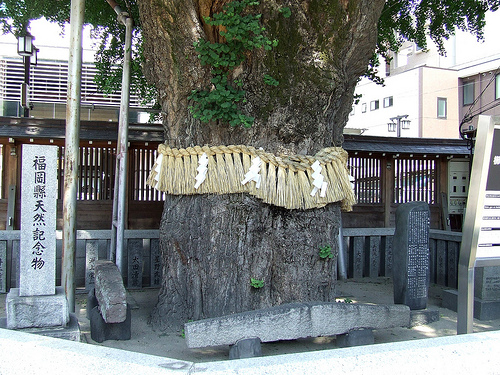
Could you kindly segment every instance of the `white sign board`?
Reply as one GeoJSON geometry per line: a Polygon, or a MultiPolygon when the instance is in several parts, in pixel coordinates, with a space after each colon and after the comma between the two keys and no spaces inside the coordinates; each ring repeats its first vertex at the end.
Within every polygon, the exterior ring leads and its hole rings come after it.
{"type": "Polygon", "coordinates": [[[459,333],[472,333],[474,295],[474,267],[485,266],[495,266],[500,265],[500,117],[479,116],[477,132],[475,143],[466,213],[464,222],[459,262],[458,278],[457,331],[459,333]]]}
{"type": "Polygon", "coordinates": [[[488,159],[484,160],[485,168],[488,168],[486,186],[480,219],[480,229],[479,231],[475,265],[477,266],[496,265],[500,265],[500,124],[496,124],[492,123],[493,131],[493,136],[490,155],[488,159]]]}

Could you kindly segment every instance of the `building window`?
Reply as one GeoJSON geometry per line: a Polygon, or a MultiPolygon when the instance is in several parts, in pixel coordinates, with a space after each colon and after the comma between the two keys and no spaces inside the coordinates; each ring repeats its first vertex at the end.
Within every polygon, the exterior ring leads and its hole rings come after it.
{"type": "Polygon", "coordinates": [[[393,106],[393,97],[391,96],[389,97],[384,98],[383,103],[384,108],[390,107],[393,106]]]}
{"type": "Polygon", "coordinates": [[[500,74],[497,74],[495,77],[495,100],[500,99],[500,74]]]}
{"type": "Polygon", "coordinates": [[[362,103],[362,107],[361,111],[362,113],[366,113],[367,109],[367,105],[366,103],[362,103]]]}
{"type": "Polygon", "coordinates": [[[446,119],[447,117],[447,98],[437,98],[437,117],[442,119],[446,119]]]}
{"type": "Polygon", "coordinates": [[[371,111],[378,110],[379,108],[379,100],[375,100],[370,102],[370,109],[371,111]]]}
{"type": "Polygon", "coordinates": [[[464,83],[463,88],[463,105],[469,105],[473,103],[474,99],[474,81],[470,82],[464,83]]]}

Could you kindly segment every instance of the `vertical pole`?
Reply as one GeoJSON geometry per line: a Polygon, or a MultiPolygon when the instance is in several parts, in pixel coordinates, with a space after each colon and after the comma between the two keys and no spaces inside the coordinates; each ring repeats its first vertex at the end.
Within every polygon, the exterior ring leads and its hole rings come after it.
{"type": "Polygon", "coordinates": [[[62,256],[62,286],[64,287],[70,311],[75,312],[75,283],[74,278],[76,243],[76,202],[78,175],[78,161],[80,118],[80,109],[82,57],[82,34],[85,0],[71,0],[71,23],[68,74],[68,89],[66,115],[66,126],[64,172],[63,215],[62,256]]]}
{"type": "Polygon", "coordinates": [[[126,33],[124,53],[120,113],[119,118],[119,125],[115,179],[115,187],[113,205],[113,217],[111,247],[111,260],[114,256],[115,263],[123,276],[125,271],[124,256],[124,238],[127,183],[128,153],[128,132],[129,110],[130,75],[131,53],[131,45],[133,22],[131,18],[120,12],[119,19],[126,27],[126,33]]]}
{"type": "Polygon", "coordinates": [[[339,247],[337,263],[338,269],[338,274],[339,272],[338,279],[341,280],[347,280],[348,274],[347,276],[346,250],[344,246],[343,229],[342,218],[340,218],[340,222],[338,236],[339,247]]]}
{"type": "Polygon", "coordinates": [[[474,292],[474,267],[468,267],[463,264],[459,264],[458,273],[458,290],[459,290],[457,302],[457,334],[465,334],[473,332],[473,314],[474,292]]]}
{"type": "Polygon", "coordinates": [[[23,56],[24,70],[24,81],[26,85],[26,105],[24,108],[24,117],[29,117],[29,111],[30,113],[29,104],[29,95],[30,75],[30,57],[28,56],[23,56]]]}

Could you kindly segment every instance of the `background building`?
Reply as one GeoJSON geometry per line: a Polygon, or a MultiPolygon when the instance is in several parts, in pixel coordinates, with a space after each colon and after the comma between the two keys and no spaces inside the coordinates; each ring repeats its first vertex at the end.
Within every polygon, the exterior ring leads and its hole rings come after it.
{"type": "Polygon", "coordinates": [[[496,41],[499,30],[500,12],[487,14],[484,42],[478,42],[475,37],[467,33],[457,31],[456,35],[445,42],[446,56],[440,56],[434,44],[430,39],[426,50],[412,43],[405,43],[398,52],[393,54],[389,64],[382,63],[378,74],[385,79],[385,86],[378,85],[366,79],[361,80],[355,92],[362,96],[354,107],[344,133],[396,137],[453,138],[460,137],[459,127],[465,116],[473,116],[472,121],[465,123],[462,127],[476,126],[478,114],[500,115],[500,80],[498,76],[500,64],[500,46],[496,41]]]}
{"type": "MultiPolygon", "coordinates": [[[[50,23],[44,20],[36,20],[31,23],[31,33],[35,38],[34,43],[38,50],[36,65],[31,64],[29,70],[30,81],[29,100],[31,106],[30,117],[52,119],[64,119],[66,115],[66,108],[69,44],[69,30],[62,30],[59,25],[50,23]]],[[[99,92],[94,80],[97,71],[94,64],[94,56],[96,48],[90,36],[90,28],[84,28],[82,64],[81,99],[81,119],[95,121],[118,121],[120,101],[120,92],[108,95],[99,92]]],[[[23,116],[23,109],[20,104],[21,90],[21,85],[24,81],[25,70],[22,57],[17,54],[17,39],[12,35],[0,35],[0,116],[17,117],[23,116]]],[[[149,121],[149,115],[138,96],[131,92],[130,101],[130,122],[145,122],[149,121]]]]}

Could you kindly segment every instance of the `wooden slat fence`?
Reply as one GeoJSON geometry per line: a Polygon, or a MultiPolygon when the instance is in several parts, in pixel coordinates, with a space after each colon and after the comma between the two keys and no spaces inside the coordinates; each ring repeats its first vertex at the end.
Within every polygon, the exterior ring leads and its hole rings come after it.
{"type": "MultiPolygon", "coordinates": [[[[354,278],[392,276],[392,261],[394,228],[343,228],[343,234],[348,278],[354,278]]],[[[157,287],[161,284],[161,264],[159,248],[159,230],[125,230],[126,251],[125,262],[128,266],[124,280],[128,288],[157,287]]],[[[430,264],[431,282],[457,289],[458,258],[461,240],[461,233],[443,231],[430,229],[430,264]]],[[[75,282],[77,287],[89,290],[93,285],[93,269],[96,259],[107,259],[110,242],[110,230],[77,230],[75,282]]],[[[5,263],[5,270],[0,275],[8,282],[0,282],[0,292],[6,292],[9,288],[18,286],[19,264],[18,266],[20,230],[0,231],[0,260],[5,263]],[[2,260],[2,249],[5,249],[4,255],[2,260]]],[[[57,254],[56,283],[60,285],[62,242],[62,231],[56,231],[57,254]]]]}
{"type": "MultiPolygon", "coordinates": [[[[125,230],[124,234],[126,245],[125,262],[128,266],[124,280],[127,288],[159,287],[161,280],[161,264],[159,250],[159,230],[125,230]]],[[[110,246],[111,230],[78,230],[76,235],[75,274],[75,283],[77,288],[84,288],[88,291],[94,285],[93,272],[95,261],[99,259],[107,259],[110,246]]],[[[5,288],[1,292],[5,292],[12,287],[18,287],[19,264],[18,264],[20,245],[20,230],[0,231],[0,249],[5,246],[6,256],[2,259],[0,250],[0,259],[5,262],[6,268],[4,275],[6,282],[4,282],[5,288]]],[[[56,234],[56,285],[60,285],[62,244],[62,231],[58,230],[56,234]]]]}
{"type": "MultiPolygon", "coordinates": [[[[343,234],[348,278],[376,277],[383,276],[392,277],[393,242],[394,228],[343,228],[343,234]]],[[[431,229],[429,246],[430,250],[430,282],[440,285],[457,288],[458,272],[458,263],[462,234],[458,232],[453,232],[431,229]]]]}
{"type": "Polygon", "coordinates": [[[368,156],[369,157],[351,156],[349,159],[349,167],[351,175],[354,177],[354,190],[358,203],[376,204],[382,202],[381,162],[380,158],[368,156]]]}
{"type": "Polygon", "coordinates": [[[394,160],[395,166],[394,187],[394,199],[393,203],[398,203],[398,204],[415,201],[424,201],[430,204],[436,204],[436,161],[428,158],[423,159],[413,158],[399,158],[394,160]]]}

